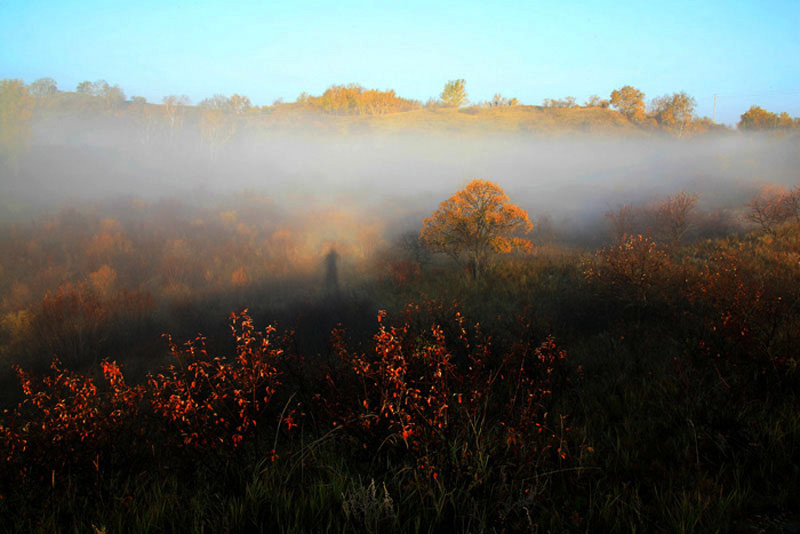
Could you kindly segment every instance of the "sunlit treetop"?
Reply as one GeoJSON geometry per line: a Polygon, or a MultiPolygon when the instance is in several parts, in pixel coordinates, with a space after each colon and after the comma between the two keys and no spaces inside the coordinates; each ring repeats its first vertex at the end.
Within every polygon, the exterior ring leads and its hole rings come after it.
{"type": "Polygon", "coordinates": [[[792,120],[789,114],[785,112],[778,114],[770,112],[758,106],[753,105],[748,111],[741,115],[740,121],[737,125],[740,130],[745,131],[763,131],[785,129],[789,129],[796,127],[797,119],[792,120]]]}
{"type": "Polygon", "coordinates": [[[529,233],[533,227],[526,211],[510,203],[509,199],[501,188],[490,181],[474,179],[466,187],[442,203],[432,216],[424,220],[420,236],[423,242],[434,250],[446,253],[457,259],[465,259],[472,271],[475,278],[479,278],[481,268],[492,254],[532,249],[532,244],[527,240],[517,236],[529,233]]]}
{"type": "Polygon", "coordinates": [[[627,85],[617,90],[612,91],[610,98],[610,104],[632,120],[641,120],[645,115],[644,93],[631,86],[627,85]]]}

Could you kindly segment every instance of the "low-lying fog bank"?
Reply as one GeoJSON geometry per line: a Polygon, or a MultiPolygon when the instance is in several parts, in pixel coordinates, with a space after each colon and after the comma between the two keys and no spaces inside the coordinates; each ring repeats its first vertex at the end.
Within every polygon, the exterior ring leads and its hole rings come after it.
{"type": "Polygon", "coordinates": [[[554,220],[576,228],[623,203],[635,203],[685,190],[698,195],[700,208],[711,210],[742,205],[764,184],[794,185],[799,181],[800,155],[797,139],[738,135],[704,136],[689,140],[653,136],[637,138],[594,135],[509,135],[490,132],[484,136],[439,133],[349,134],[304,133],[300,128],[282,131],[246,130],[214,143],[188,130],[173,136],[161,135],[145,141],[140,132],[70,116],[37,123],[31,146],[14,171],[2,170],[0,221],[26,220],[33,214],[83,202],[131,195],[147,200],[172,198],[201,203],[210,196],[253,191],[272,198],[280,209],[296,214],[317,205],[378,216],[394,229],[402,221],[412,226],[472,178],[488,179],[503,187],[513,202],[534,216],[546,214],[554,220]]]}

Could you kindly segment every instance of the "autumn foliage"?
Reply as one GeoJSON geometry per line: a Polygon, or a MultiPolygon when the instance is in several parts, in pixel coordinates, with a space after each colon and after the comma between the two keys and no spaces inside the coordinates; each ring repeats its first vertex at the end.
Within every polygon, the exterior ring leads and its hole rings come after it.
{"type": "Polygon", "coordinates": [[[249,316],[245,314],[232,316],[232,329],[236,344],[236,354],[231,360],[221,357],[210,357],[205,347],[204,338],[199,336],[180,347],[169,338],[170,351],[177,361],[162,372],[150,376],[147,383],[154,413],[162,419],[164,426],[173,430],[177,444],[194,448],[211,449],[222,447],[235,448],[240,445],[246,436],[257,431],[257,423],[262,417],[280,383],[277,365],[284,351],[271,340],[275,330],[270,326],[263,332],[256,332],[249,316]]]}
{"type": "Polygon", "coordinates": [[[789,191],[781,187],[763,187],[759,192],[748,204],[749,211],[747,219],[756,224],[764,231],[776,237],[780,234],[792,233],[800,223],[800,185],[789,191]]]}
{"type": "MultiPolygon", "coordinates": [[[[475,181],[425,222],[422,238],[440,223],[456,257],[470,259],[464,243],[493,229],[499,232],[483,244],[498,260],[482,284],[464,284],[461,273],[426,255],[416,233],[406,235],[404,255],[383,250],[369,266],[378,272],[371,282],[391,304],[367,321],[349,321],[345,292],[319,297],[318,311],[306,302],[304,321],[331,334],[321,349],[303,350],[303,336],[255,326],[261,311],[233,314],[223,336],[180,334],[185,343],[168,336],[141,358],[123,352],[140,341],[131,325],[154,318],[165,304],[185,312],[209,289],[252,290],[266,266],[304,253],[289,228],[256,223],[244,208],[203,213],[190,224],[177,223],[159,233],[144,225],[137,234],[113,219],[70,213],[33,226],[12,229],[1,247],[20,263],[1,262],[15,281],[4,286],[2,326],[5,355],[36,345],[59,356],[45,370],[32,359],[14,373],[18,385],[0,420],[0,511],[23,529],[36,530],[39,514],[63,529],[107,517],[151,516],[135,508],[151,498],[161,506],[165,491],[176,507],[197,497],[203,505],[227,498],[225,518],[277,513],[302,504],[297,523],[316,521],[321,498],[335,519],[346,509],[346,527],[363,527],[373,505],[409,530],[420,516],[442,525],[473,524],[462,503],[488,510],[481,523],[519,530],[529,524],[565,524],[574,529],[620,530],[619,516],[636,526],[642,519],[625,513],[635,502],[651,517],[667,518],[693,504],[629,491],[642,477],[664,492],[670,483],[693,489],[705,510],[730,512],[732,505],[714,504],[721,493],[734,500],[740,489],[726,489],[745,473],[749,492],[768,477],[789,490],[763,490],[793,504],[795,418],[800,318],[800,249],[794,190],[766,189],[742,210],[749,233],[701,239],[704,216],[693,195],[684,192],[609,213],[611,236],[594,250],[571,251],[555,238],[532,254],[499,256],[515,242],[530,223],[492,183],[475,181]],[[149,268],[151,288],[162,284],[169,297],[127,290],[149,268]],[[385,483],[384,497],[353,497],[385,483]],[[86,511],[112,493],[111,510],[86,511]],[[199,480],[203,485],[186,501],[179,497],[199,480]],[[163,480],[178,480],[175,491],[164,489],[163,480]],[[602,490],[608,501],[588,504],[602,490]],[[200,237],[214,235],[219,251],[200,237]],[[86,516],[69,516],[72,505],[86,516]]],[[[259,525],[287,524],[271,516],[258,516],[259,525]]],[[[714,526],[719,517],[712,514],[701,520],[714,526]]],[[[374,302],[358,301],[358,306],[379,309],[374,302]]]]}
{"type": "Polygon", "coordinates": [[[313,423],[320,432],[339,431],[341,440],[373,454],[386,454],[409,465],[430,482],[442,476],[482,476],[479,455],[490,453],[514,469],[534,473],[543,464],[568,459],[567,427],[562,420],[553,421],[547,409],[553,388],[564,386],[573,374],[566,365],[566,354],[551,337],[536,346],[526,339],[499,353],[476,325],[471,329],[458,311],[446,327],[434,324],[426,331],[415,325],[426,315],[418,306],[409,307],[404,323],[389,327],[384,311],[378,315],[379,328],[367,353],[349,347],[342,330],[333,331],[333,345],[339,361],[317,373],[303,371],[303,358],[284,352],[290,340],[277,336],[274,328],[257,331],[247,313],[230,316],[235,349],[231,358],[208,353],[203,335],[180,345],[166,337],[173,361],[137,385],[128,385],[118,364],[102,362],[102,380],[66,370],[56,359],[47,375],[38,379],[21,370],[17,371],[25,398],[0,422],[0,443],[4,460],[0,496],[7,496],[16,485],[61,487],[66,483],[93,486],[99,469],[133,469],[170,458],[176,468],[194,458],[209,462],[237,457],[247,450],[276,459],[298,445],[292,438],[298,426],[313,423]],[[449,446],[461,450],[457,458],[449,457],[449,446]],[[285,447],[275,451],[280,435],[285,447]],[[307,377],[294,373],[299,368],[307,377]]]}
{"type": "Polygon", "coordinates": [[[478,454],[492,454],[518,469],[531,469],[544,462],[566,459],[568,449],[563,421],[553,420],[545,408],[549,403],[553,388],[565,386],[570,372],[566,365],[566,354],[550,337],[537,346],[525,339],[500,353],[492,347],[490,338],[481,333],[479,325],[470,328],[457,310],[447,334],[444,327],[433,323],[425,332],[413,326],[421,307],[413,305],[408,308],[405,321],[397,326],[387,326],[384,312],[379,313],[379,328],[370,351],[360,352],[345,347],[341,332],[334,332],[334,346],[339,358],[352,373],[331,386],[339,393],[328,398],[344,397],[348,401],[335,406],[367,449],[375,453],[388,444],[412,455],[420,470],[434,478],[443,473],[479,476],[478,454]],[[454,459],[447,453],[454,448],[460,449],[460,456],[454,459]]]}
{"type": "Polygon", "coordinates": [[[525,210],[513,205],[500,187],[487,180],[472,180],[466,187],[442,203],[437,211],[430,217],[423,221],[423,227],[420,234],[421,240],[434,250],[445,253],[457,259],[465,260],[475,279],[479,278],[481,272],[491,255],[498,253],[507,253],[513,250],[530,250],[533,244],[517,235],[530,233],[533,226],[525,210]]]}
{"type": "Polygon", "coordinates": [[[352,114],[359,115],[380,115],[408,111],[420,108],[419,103],[413,100],[405,99],[396,95],[394,90],[381,91],[376,89],[366,89],[356,84],[334,85],[328,88],[323,94],[318,97],[303,95],[298,99],[299,103],[331,114],[346,115],[352,114]]]}
{"type": "Polygon", "coordinates": [[[586,276],[591,282],[599,284],[615,298],[645,304],[655,290],[662,288],[672,266],[669,257],[663,247],[651,238],[638,234],[626,236],[622,242],[599,250],[586,266],[586,276]]]}
{"type": "Polygon", "coordinates": [[[645,118],[645,114],[644,93],[636,88],[627,85],[619,89],[611,92],[610,99],[610,105],[618,109],[624,115],[633,121],[640,121],[645,118]]]}
{"type": "Polygon", "coordinates": [[[648,310],[663,319],[665,315],[683,327],[680,334],[714,365],[725,367],[731,376],[754,375],[777,377],[792,375],[797,367],[797,357],[791,347],[797,342],[798,322],[796,310],[800,280],[797,260],[799,250],[796,192],[778,188],[766,188],[751,200],[746,218],[757,225],[760,230],[740,239],[731,237],[680,247],[688,231],[694,197],[682,192],[656,205],[652,219],[657,225],[651,235],[627,234],[633,226],[635,210],[627,205],[609,214],[615,235],[621,235],[615,244],[602,248],[583,263],[587,281],[604,296],[637,310],[639,320],[648,310]]]}
{"type": "Polygon", "coordinates": [[[743,131],[773,131],[790,130],[793,128],[797,128],[800,123],[797,118],[792,119],[788,113],[784,112],[779,114],[770,112],[758,106],[755,105],[750,107],[748,111],[741,115],[740,120],[736,127],[743,131]]]}

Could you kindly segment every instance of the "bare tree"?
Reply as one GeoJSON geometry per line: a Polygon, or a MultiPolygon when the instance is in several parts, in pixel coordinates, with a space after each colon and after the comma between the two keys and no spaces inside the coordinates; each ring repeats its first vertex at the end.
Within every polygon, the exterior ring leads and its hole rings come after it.
{"type": "Polygon", "coordinates": [[[661,240],[669,244],[672,250],[676,250],[687,234],[691,227],[691,214],[697,199],[697,197],[682,191],[677,194],[669,197],[658,205],[656,209],[656,218],[658,234],[661,240]]]}
{"type": "Polygon", "coordinates": [[[766,187],[747,204],[750,210],[746,217],[752,222],[756,223],[766,232],[774,236],[778,235],[787,222],[800,223],[800,186],[796,186],[793,190],[787,191],[781,187],[766,187]]]}
{"type": "Polygon", "coordinates": [[[612,236],[615,242],[620,243],[633,233],[637,217],[637,213],[631,204],[624,204],[615,211],[608,211],[603,214],[610,221],[612,232],[612,236]]]}

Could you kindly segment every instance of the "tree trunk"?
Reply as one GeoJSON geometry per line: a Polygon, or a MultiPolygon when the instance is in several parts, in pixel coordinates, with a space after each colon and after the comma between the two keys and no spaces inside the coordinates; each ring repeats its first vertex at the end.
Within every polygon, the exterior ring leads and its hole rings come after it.
{"type": "Polygon", "coordinates": [[[474,255],[471,261],[471,269],[474,281],[477,282],[480,277],[480,267],[481,267],[478,255],[474,255]]]}

